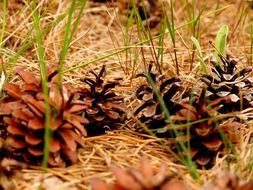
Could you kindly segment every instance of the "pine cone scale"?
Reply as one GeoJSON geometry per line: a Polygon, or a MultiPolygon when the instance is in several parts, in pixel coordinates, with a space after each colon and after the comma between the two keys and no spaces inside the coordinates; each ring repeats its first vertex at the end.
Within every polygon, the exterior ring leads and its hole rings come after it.
{"type": "Polygon", "coordinates": [[[23,130],[19,128],[16,126],[9,125],[7,128],[7,132],[8,132],[14,135],[24,136],[26,134],[25,130],[23,130]]]}
{"type": "Polygon", "coordinates": [[[15,137],[8,137],[6,141],[6,142],[9,146],[14,148],[17,149],[22,149],[26,147],[26,143],[24,141],[16,139],[15,137]]]}
{"type": "Polygon", "coordinates": [[[28,147],[27,149],[30,154],[36,157],[42,156],[43,155],[43,151],[41,149],[32,147],[28,147]]]}
{"type": "Polygon", "coordinates": [[[44,123],[41,119],[37,118],[33,118],[35,119],[29,120],[28,124],[28,128],[34,130],[39,130],[44,129],[44,123]]]}
{"type": "Polygon", "coordinates": [[[8,95],[15,99],[19,99],[20,98],[22,94],[21,91],[17,85],[11,83],[7,83],[6,85],[5,83],[4,89],[7,93],[8,95]]]}
{"type": "Polygon", "coordinates": [[[65,143],[69,148],[71,151],[75,151],[77,147],[76,140],[74,139],[72,133],[71,135],[71,130],[65,129],[63,130],[61,130],[58,132],[60,136],[61,136],[65,143]]]}
{"type": "Polygon", "coordinates": [[[55,138],[51,138],[53,139],[50,139],[49,150],[51,153],[55,153],[59,152],[61,148],[60,143],[61,142],[57,139],[55,138]]]}
{"type": "Polygon", "coordinates": [[[216,152],[217,151],[220,149],[223,143],[220,139],[216,138],[214,139],[210,139],[212,140],[202,142],[202,143],[208,150],[216,152]]]}
{"type": "Polygon", "coordinates": [[[39,145],[42,141],[43,140],[33,133],[29,133],[25,135],[25,142],[30,145],[34,146],[39,145]]]}

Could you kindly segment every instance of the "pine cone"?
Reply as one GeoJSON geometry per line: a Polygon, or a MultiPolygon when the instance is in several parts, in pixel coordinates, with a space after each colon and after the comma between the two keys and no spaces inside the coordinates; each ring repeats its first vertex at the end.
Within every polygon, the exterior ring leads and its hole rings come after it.
{"type": "Polygon", "coordinates": [[[185,156],[189,155],[199,168],[204,168],[208,169],[214,165],[215,158],[218,153],[224,153],[228,151],[225,147],[225,145],[229,145],[230,142],[234,144],[238,141],[238,137],[237,133],[242,124],[235,122],[222,122],[222,118],[217,115],[221,105],[220,104],[223,99],[224,98],[220,98],[210,102],[206,99],[205,95],[206,91],[202,90],[200,97],[195,97],[190,100],[184,100],[179,104],[183,107],[173,115],[170,118],[173,125],[169,124],[167,125],[167,129],[172,131],[175,133],[177,145],[174,149],[180,155],[185,156]],[[180,140],[189,152],[186,153],[180,145],[180,140]],[[189,143],[190,147],[187,147],[189,143]]]}
{"type": "Polygon", "coordinates": [[[181,180],[174,179],[170,176],[166,176],[166,167],[162,166],[157,174],[155,176],[150,161],[146,159],[142,159],[139,171],[135,170],[127,170],[125,171],[119,167],[114,167],[112,168],[114,176],[115,176],[116,180],[116,182],[112,184],[107,184],[104,182],[100,180],[94,180],[92,184],[92,189],[95,190],[186,190],[186,188],[184,184],[181,180]]]}
{"type": "MultiPolygon", "coordinates": [[[[33,74],[20,68],[15,69],[15,71],[23,80],[21,84],[7,83],[4,88],[4,91],[10,96],[3,100],[0,105],[0,111],[1,115],[4,115],[3,120],[6,125],[6,129],[8,133],[6,142],[9,147],[14,157],[31,164],[40,164],[43,157],[44,139],[45,123],[44,125],[45,115],[45,97],[42,92],[41,79],[36,78],[33,74]]],[[[87,135],[83,125],[89,123],[86,119],[80,116],[80,112],[86,108],[80,104],[73,103],[73,94],[71,94],[63,84],[60,89],[54,79],[58,79],[55,75],[57,74],[56,68],[48,71],[49,89],[49,99],[51,111],[50,124],[50,132],[51,138],[49,148],[50,153],[48,162],[50,166],[58,166],[63,167],[67,164],[71,164],[77,161],[77,149],[79,145],[84,146],[81,138],[87,135]]]]}
{"type": "MultiPolygon", "coordinates": [[[[149,69],[147,75],[143,73],[137,75],[137,77],[145,77],[149,83],[142,85],[138,88],[136,92],[136,96],[142,103],[133,111],[133,115],[150,130],[153,130],[154,134],[159,137],[167,137],[169,134],[164,131],[164,127],[167,125],[166,118],[162,109],[161,110],[161,105],[153,89],[153,88],[148,79],[148,75],[149,75],[160,94],[168,110],[170,115],[175,113],[180,107],[177,103],[177,99],[185,97],[188,93],[181,91],[182,89],[179,79],[174,77],[169,79],[164,79],[164,76],[152,71],[152,65],[149,65],[149,69]]],[[[145,130],[142,127],[141,131],[145,130]]]]}
{"type": "Polygon", "coordinates": [[[252,190],[253,188],[253,181],[251,181],[247,182],[242,180],[237,176],[231,173],[224,173],[223,175],[219,176],[213,184],[207,184],[202,187],[201,190],[252,190]]]}
{"type": "Polygon", "coordinates": [[[223,102],[224,106],[218,112],[225,113],[235,111],[239,111],[253,106],[253,93],[252,89],[253,85],[253,79],[249,77],[250,72],[252,72],[252,67],[247,67],[243,69],[238,71],[237,64],[234,60],[230,60],[228,56],[226,60],[221,55],[220,58],[223,64],[223,67],[218,64],[213,62],[214,66],[212,70],[217,77],[213,77],[212,75],[203,75],[201,79],[208,86],[207,89],[210,93],[209,97],[211,101],[219,98],[228,96],[230,98],[223,102]]]}
{"type": "Polygon", "coordinates": [[[84,88],[77,90],[79,97],[79,101],[86,107],[84,111],[85,118],[89,119],[89,124],[85,126],[89,137],[92,136],[99,135],[105,133],[108,129],[112,130],[117,128],[123,124],[126,118],[126,106],[125,108],[123,97],[118,95],[113,91],[115,87],[120,83],[117,81],[105,82],[104,78],[105,72],[105,66],[103,66],[101,70],[98,74],[92,71],[91,74],[95,75],[95,79],[87,78],[81,80],[87,84],[88,84],[89,88],[84,88]]]}

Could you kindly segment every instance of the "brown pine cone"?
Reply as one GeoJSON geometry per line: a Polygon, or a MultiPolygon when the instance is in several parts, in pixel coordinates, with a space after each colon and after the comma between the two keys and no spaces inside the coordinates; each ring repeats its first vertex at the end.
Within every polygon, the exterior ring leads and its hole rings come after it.
{"type": "MultiPolygon", "coordinates": [[[[36,78],[33,74],[20,68],[15,69],[15,71],[23,80],[20,85],[9,82],[4,86],[4,90],[9,96],[0,103],[0,112],[3,117],[3,120],[6,126],[7,134],[6,142],[13,157],[31,164],[40,164],[43,158],[44,152],[45,114],[46,107],[45,102],[45,97],[42,91],[41,80],[40,78],[36,78]]],[[[57,72],[55,68],[48,71],[49,100],[51,112],[50,121],[50,133],[49,158],[48,162],[50,166],[64,167],[65,166],[77,162],[77,147],[84,146],[82,138],[88,135],[84,127],[88,122],[85,118],[80,116],[80,112],[86,108],[83,105],[73,102],[73,94],[71,94],[63,84],[60,89],[55,81],[57,72]]]]}
{"type": "Polygon", "coordinates": [[[113,173],[116,179],[116,182],[111,184],[107,184],[104,182],[100,180],[94,180],[92,184],[92,189],[95,190],[187,190],[185,184],[180,180],[174,179],[170,176],[166,176],[166,168],[163,164],[160,169],[158,173],[154,174],[150,161],[146,159],[142,159],[141,162],[140,168],[137,172],[137,170],[124,170],[119,167],[116,166],[112,168],[113,173]]]}
{"type": "Polygon", "coordinates": [[[104,65],[98,74],[92,71],[91,74],[95,76],[95,78],[87,77],[81,80],[89,86],[88,88],[81,88],[77,90],[78,98],[77,102],[81,102],[81,103],[86,109],[82,112],[89,122],[90,123],[86,125],[86,129],[89,136],[93,136],[102,134],[109,130],[117,129],[124,124],[126,117],[127,110],[122,96],[118,95],[114,92],[114,88],[120,83],[116,80],[106,82],[104,78],[105,72],[105,67],[104,65]]]}
{"type": "Polygon", "coordinates": [[[167,129],[175,133],[175,139],[178,144],[175,148],[175,151],[182,155],[186,156],[189,154],[193,161],[197,164],[199,168],[205,168],[207,169],[213,166],[216,157],[218,153],[223,153],[230,148],[229,144],[236,144],[239,138],[238,131],[243,124],[236,122],[223,122],[224,119],[218,116],[218,111],[222,105],[221,103],[224,98],[220,98],[213,101],[209,102],[207,97],[205,95],[206,91],[203,89],[199,97],[195,97],[190,100],[184,100],[179,104],[183,107],[170,117],[172,123],[167,125],[167,129]],[[189,153],[184,151],[180,142],[184,145],[189,153]],[[225,149],[226,145],[228,148],[225,149]]]}

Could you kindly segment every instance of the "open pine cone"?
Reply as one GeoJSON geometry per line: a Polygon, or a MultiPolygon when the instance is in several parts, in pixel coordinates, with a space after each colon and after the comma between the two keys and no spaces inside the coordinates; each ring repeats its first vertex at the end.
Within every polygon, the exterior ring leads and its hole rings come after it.
{"type": "MultiPolygon", "coordinates": [[[[146,74],[142,73],[137,75],[137,77],[145,77],[149,83],[139,86],[136,92],[136,98],[140,100],[141,104],[133,110],[133,115],[143,124],[148,128],[146,129],[152,130],[155,135],[159,137],[166,137],[170,135],[163,131],[163,127],[167,126],[166,118],[161,108],[161,104],[157,96],[154,92],[153,88],[148,79],[148,75],[149,75],[160,94],[162,99],[166,106],[170,115],[175,113],[180,107],[177,103],[178,99],[182,98],[188,94],[181,89],[183,89],[180,83],[180,79],[174,77],[168,79],[164,79],[164,76],[152,71],[152,65],[149,65],[148,73],[146,74]]],[[[141,131],[145,130],[142,127],[141,131]]]]}
{"type": "Polygon", "coordinates": [[[92,71],[91,72],[95,77],[95,79],[89,78],[87,77],[81,80],[84,82],[90,87],[81,88],[76,91],[79,97],[77,101],[81,103],[85,108],[83,112],[85,116],[90,122],[85,127],[89,136],[99,135],[104,133],[108,130],[112,130],[117,128],[121,126],[124,122],[126,118],[126,108],[124,104],[124,100],[122,96],[118,95],[114,92],[114,88],[120,83],[116,80],[114,81],[110,81],[106,82],[104,78],[105,72],[105,67],[104,65],[98,74],[92,71]]]}
{"type": "Polygon", "coordinates": [[[223,119],[217,115],[221,105],[223,98],[220,98],[210,102],[207,99],[205,95],[206,91],[202,90],[201,94],[197,97],[196,96],[189,100],[185,99],[179,104],[183,107],[170,117],[172,124],[167,124],[167,130],[170,130],[174,132],[176,141],[178,144],[175,148],[176,152],[183,156],[189,155],[199,168],[205,168],[207,169],[213,166],[216,157],[218,153],[225,153],[231,147],[225,148],[227,146],[231,143],[234,144],[238,141],[239,136],[238,131],[242,124],[235,122],[223,122],[223,119]],[[180,140],[189,152],[184,152],[182,146],[183,145],[179,146],[180,140]],[[187,146],[189,143],[190,147],[187,146]]]}
{"type": "Polygon", "coordinates": [[[186,190],[186,187],[182,180],[173,179],[173,177],[169,176],[166,175],[166,168],[164,165],[162,166],[157,174],[154,174],[150,161],[146,159],[142,159],[141,161],[140,168],[138,171],[129,169],[130,170],[124,170],[119,167],[116,166],[112,168],[113,173],[116,179],[116,182],[111,184],[107,184],[104,182],[98,179],[99,180],[94,180],[92,184],[92,189],[95,190],[186,190]]]}
{"type": "Polygon", "coordinates": [[[218,178],[213,182],[215,183],[210,184],[206,184],[200,189],[203,190],[252,190],[253,188],[253,181],[251,181],[247,182],[242,180],[237,176],[231,173],[224,173],[220,176],[218,176],[218,178]]]}
{"type": "MultiPolygon", "coordinates": [[[[4,86],[4,90],[9,96],[0,103],[0,112],[3,117],[7,132],[7,138],[6,142],[13,157],[31,164],[40,164],[43,157],[45,122],[45,97],[42,91],[41,79],[37,78],[31,73],[20,68],[14,70],[20,76],[23,81],[20,85],[9,82],[4,86]]],[[[49,158],[48,162],[50,166],[64,167],[64,166],[77,162],[77,149],[79,145],[83,146],[82,137],[88,136],[83,125],[87,124],[89,121],[79,115],[86,108],[82,105],[77,103],[73,103],[73,95],[63,84],[60,89],[54,79],[58,78],[54,75],[58,74],[55,68],[48,71],[49,89],[49,99],[51,111],[50,126],[51,138],[49,148],[49,158]]]]}
{"type": "Polygon", "coordinates": [[[208,86],[207,89],[210,93],[208,97],[212,100],[223,97],[230,97],[223,102],[224,106],[218,112],[226,113],[234,111],[239,111],[253,106],[253,79],[249,75],[252,71],[252,67],[247,67],[243,69],[238,71],[237,66],[237,62],[228,58],[230,57],[225,58],[220,56],[223,66],[217,63],[213,62],[214,66],[212,70],[216,77],[209,75],[203,75],[201,79],[208,86]]]}

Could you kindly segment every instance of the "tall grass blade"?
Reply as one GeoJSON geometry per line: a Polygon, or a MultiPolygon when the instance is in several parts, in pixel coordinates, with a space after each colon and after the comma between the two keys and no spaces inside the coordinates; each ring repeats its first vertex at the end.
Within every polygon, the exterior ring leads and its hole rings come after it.
{"type": "Polygon", "coordinates": [[[220,55],[224,55],[227,42],[228,32],[229,34],[229,29],[227,25],[225,25],[221,27],[217,33],[215,41],[216,52],[214,54],[216,61],[221,64],[221,60],[219,56],[220,55]]]}
{"type": "Polygon", "coordinates": [[[253,26],[251,23],[250,28],[250,32],[249,30],[250,34],[249,33],[250,36],[250,51],[249,60],[249,64],[252,64],[253,48],[253,26]]]}
{"type": "MultiPolygon", "coordinates": [[[[157,57],[160,63],[162,69],[163,67],[163,63],[164,47],[164,35],[161,35],[159,38],[159,46],[158,50],[157,57]]],[[[160,23],[159,35],[160,34],[164,34],[165,32],[164,21],[160,23]]]]}
{"type": "Polygon", "coordinates": [[[74,23],[73,22],[73,27],[71,30],[71,24],[73,19],[73,15],[77,7],[77,0],[73,0],[71,3],[68,14],[68,18],[65,30],[63,43],[62,48],[60,54],[60,58],[58,70],[59,72],[59,76],[58,81],[60,85],[61,81],[61,74],[62,68],[64,64],[69,47],[77,28],[83,13],[84,8],[86,4],[87,0],[80,1],[80,9],[77,17],[74,23]]]}
{"type": "Polygon", "coordinates": [[[202,72],[205,72],[203,73],[207,74],[207,68],[204,62],[204,61],[201,49],[199,42],[196,38],[192,36],[191,39],[197,51],[197,53],[200,65],[202,72]]]}
{"type": "Polygon", "coordinates": [[[3,0],[3,5],[2,9],[3,7],[2,22],[2,27],[0,35],[0,48],[4,47],[3,46],[3,42],[2,44],[4,38],[6,26],[7,9],[7,0],[3,0]]]}
{"type": "MultiPolygon", "coordinates": [[[[161,94],[152,78],[148,73],[146,73],[146,77],[147,77],[149,83],[151,84],[153,92],[154,92],[160,104],[161,109],[164,114],[166,122],[170,124],[172,128],[174,133],[177,137],[180,136],[180,135],[175,125],[171,122],[170,118],[170,114],[168,109],[161,95],[161,94]]],[[[190,155],[189,154],[190,148],[189,143],[187,147],[181,139],[179,142],[179,145],[182,150],[186,156],[186,158],[184,159],[180,159],[179,161],[186,166],[189,170],[191,174],[194,179],[199,179],[199,174],[196,168],[196,166],[193,162],[190,155]]],[[[188,131],[189,133],[189,130],[191,123],[187,123],[188,131]]]]}
{"type": "Polygon", "coordinates": [[[45,98],[45,125],[44,140],[43,160],[42,165],[44,169],[46,169],[48,165],[49,152],[49,148],[51,136],[50,125],[50,115],[51,111],[49,103],[49,94],[47,74],[45,58],[45,50],[43,46],[43,37],[40,25],[40,16],[37,9],[35,0],[33,0],[32,6],[33,14],[33,22],[37,47],[37,53],[38,59],[40,66],[40,70],[42,81],[42,88],[45,98]]]}
{"type": "MultiPolygon", "coordinates": [[[[3,41],[5,34],[6,25],[7,9],[7,0],[3,0],[3,9],[2,24],[2,28],[0,34],[0,54],[2,53],[3,41]]],[[[0,89],[0,95],[2,92],[3,86],[5,82],[6,77],[6,73],[4,72],[6,72],[5,65],[3,62],[1,65],[1,72],[0,89]]]]}
{"type": "Polygon", "coordinates": [[[179,68],[177,56],[176,46],[176,42],[175,31],[176,31],[174,23],[174,13],[173,0],[170,0],[170,11],[171,15],[170,16],[170,21],[166,13],[164,2],[162,5],[163,11],[163,13],[165,17],[165,23],[168,29],[170,37],[172,41],[173,45],[173,49],[175,62],[175,66],[177,75],[179,75],[179,68]]]}

